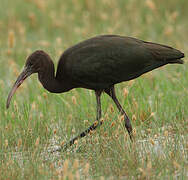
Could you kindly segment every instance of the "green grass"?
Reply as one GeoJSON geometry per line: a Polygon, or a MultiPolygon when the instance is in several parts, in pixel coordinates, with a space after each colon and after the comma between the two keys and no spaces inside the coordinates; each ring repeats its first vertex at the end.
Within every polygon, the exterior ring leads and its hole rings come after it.
{"type": "Polygon", "coordinates": [[[48,149],[53,149],[62,143],[66,142],[86,128],[95,121],[96,111],[95,95],[92,91],[84,89],[75,89],[67,93],[58,95],[49,93],[43,89],[35,75],[25,81],[14,96],[9,109],[5,108],[7,95],[23,66],[28,55],[36,49],[42,49],[49,53],[56,65],[60,55],[64,50],[80,41],[98,34],[118,34],[135,37],[146,40],[166,44],[178,48],[188,55],[188,20],[188,1],[184,0],[159,1],[119,0],[98,0],[94,1],[86,0],[55,1],[45,0],[18,0],[10,1],[0,0],[0,123],[0,179],[113,179],[188,179],[188,109],[188,78],[187,64],[181,65],[169,65],[147,74],[131,82],[127,82],[116,85],[117,95],[130,118],[134,117],[132,123],[134,128],[135,142],[131,144],[115,105],[107,95],[102,95],[102,104],[104,123],[96,132],[80,140],[66,152],[49,154],[48,149]],[[124,96],[124,87],[129,91],[128,96],[124,96]]]}

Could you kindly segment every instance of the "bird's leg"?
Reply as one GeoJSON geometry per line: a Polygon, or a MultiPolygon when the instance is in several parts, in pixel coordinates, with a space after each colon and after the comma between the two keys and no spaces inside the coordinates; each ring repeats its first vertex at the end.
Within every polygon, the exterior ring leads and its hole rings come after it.
{"type": "Polygon", "coordinates": [[[99,124],[101,117],[101,99],[100,99],[102,91],[95,91],[97,104],[97,113],[96,120],[98,121],[98,125],[99,124]]]}
{"type": "Polygon", "coordinates": [[[129,134],[131,140],[133,139],[132,136],[132,128],[129,118],[119,102],[116,96],[114,86],[108,89],[105,89],[105,91],[113,100],[121,114],[124,116],[125,126],[129,134]]]}
{"type": "MultiPolygon", "coordinates": [[[[101,120],[100,122],[101,114],[101,101],[100,99],[102,91],[101,90],[99,91],[100,90],[96,91],[98,90],[95,91],[97,103],[97,118],[96,116],[97,121],[92,124],[89,128],[84,131],[79,135],[75,137],[67,144],[63,147],[64,152],[68,147],[69,147],[74,144],[76,140],[85,136],[90,132],[93,130],[94,130],[103,123],[102,122],[101,120]]],[[[60,151],[63,149],[59,148],[61,149],[59,149],[55,151],[60,151]]]]}

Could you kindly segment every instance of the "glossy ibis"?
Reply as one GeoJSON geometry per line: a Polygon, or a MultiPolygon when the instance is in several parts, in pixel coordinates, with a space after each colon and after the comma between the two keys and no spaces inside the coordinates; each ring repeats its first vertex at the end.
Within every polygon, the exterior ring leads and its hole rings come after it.
{"type": "Polygon", "coordinates": [[[38,73],[38,78],[44,88],[53,93],[61,93],[66,92],[74,88],[85,88],[94,90],[96,95],[97,105],[97,123],[92,124],[89,128],[73,139],[67,145],[72,145],[76,139],[83,137],[98,126],[102,124],[101,117],[101,102],[100,98],[102,92],[107,93],[113,100],[121,114],[124,115],[125,125],[131,139],[132,137],[132,127],[129,119],[116,97],[114,85],[118,83],[136,78],[145,73],[167,64],[183,64],[183,60],[184,54],[178,50],[168,46],[136,39],[137,38],[126,37],[115,35],[100,35],[84,41],[66,50],[59,59],[56,76],[53,62],[48,54],[41,50],[37,50],[28,57],[23,72],[20,74],[8,96],[6,108],[8,108],[12,97],[16,90],[23,82],[27,77],[34,73],[38,73]]]}

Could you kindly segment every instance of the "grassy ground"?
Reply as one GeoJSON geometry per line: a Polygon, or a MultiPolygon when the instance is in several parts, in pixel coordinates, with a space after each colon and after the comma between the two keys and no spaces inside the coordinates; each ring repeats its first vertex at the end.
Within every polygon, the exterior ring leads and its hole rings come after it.
{"type": "Polygon", "coordinates": [[[86,128],[95,121],[96,105],[94,92],[83,89],[76,89],[64,94],[59,95],[51,94],[44,90],[37,79],[37,75],[34,75],[23,84],[13,98],[10,109],[6,110],[5,105],[7,96],[14,81],[24,65],[26,57],[36,49],[42,49],[48,52],[56,65],[60,55],[65,49],[78,42],[98,34],[118,34],[137,37],[142,39],[170,45],[179,49],[188,54],[188,20],[188,1],[184,0],[159,1],[149,0],[144,1],[134,0],[98,0],[94,1],[86,0],[67,0],[61,1],[39,0],[16,0],[12,1],[0,0],[0,124],[0,179],[106,179],[188,179],[188,108],[188,76],[187,65],[169,65],[147,74],[133,81],[116,85],[118,98],[131,119],[134,127],[135,142],[131,144],[126,131],[124,131],[123,123],[116,108],[111,100],[106,95],[102,95],[102,103],[104,123],[96,132],[79,141],[66,152],[52,154],[47,151],[65,142],[86,128]]]}

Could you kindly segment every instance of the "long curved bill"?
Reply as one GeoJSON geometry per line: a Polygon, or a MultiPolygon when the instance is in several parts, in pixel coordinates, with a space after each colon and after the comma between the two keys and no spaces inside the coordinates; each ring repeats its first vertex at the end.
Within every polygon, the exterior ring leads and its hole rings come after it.
{"type": "Polygon", "coordinates": [[[22,84],[25,79],[32,74],[32,73],[29,68],[25,67],[22,72],[18,77],[11,90],[9,94],[7,99],[6,108],[9,108],[10,102],[12,97],[16,91],[18,87],[22,84]]]}

